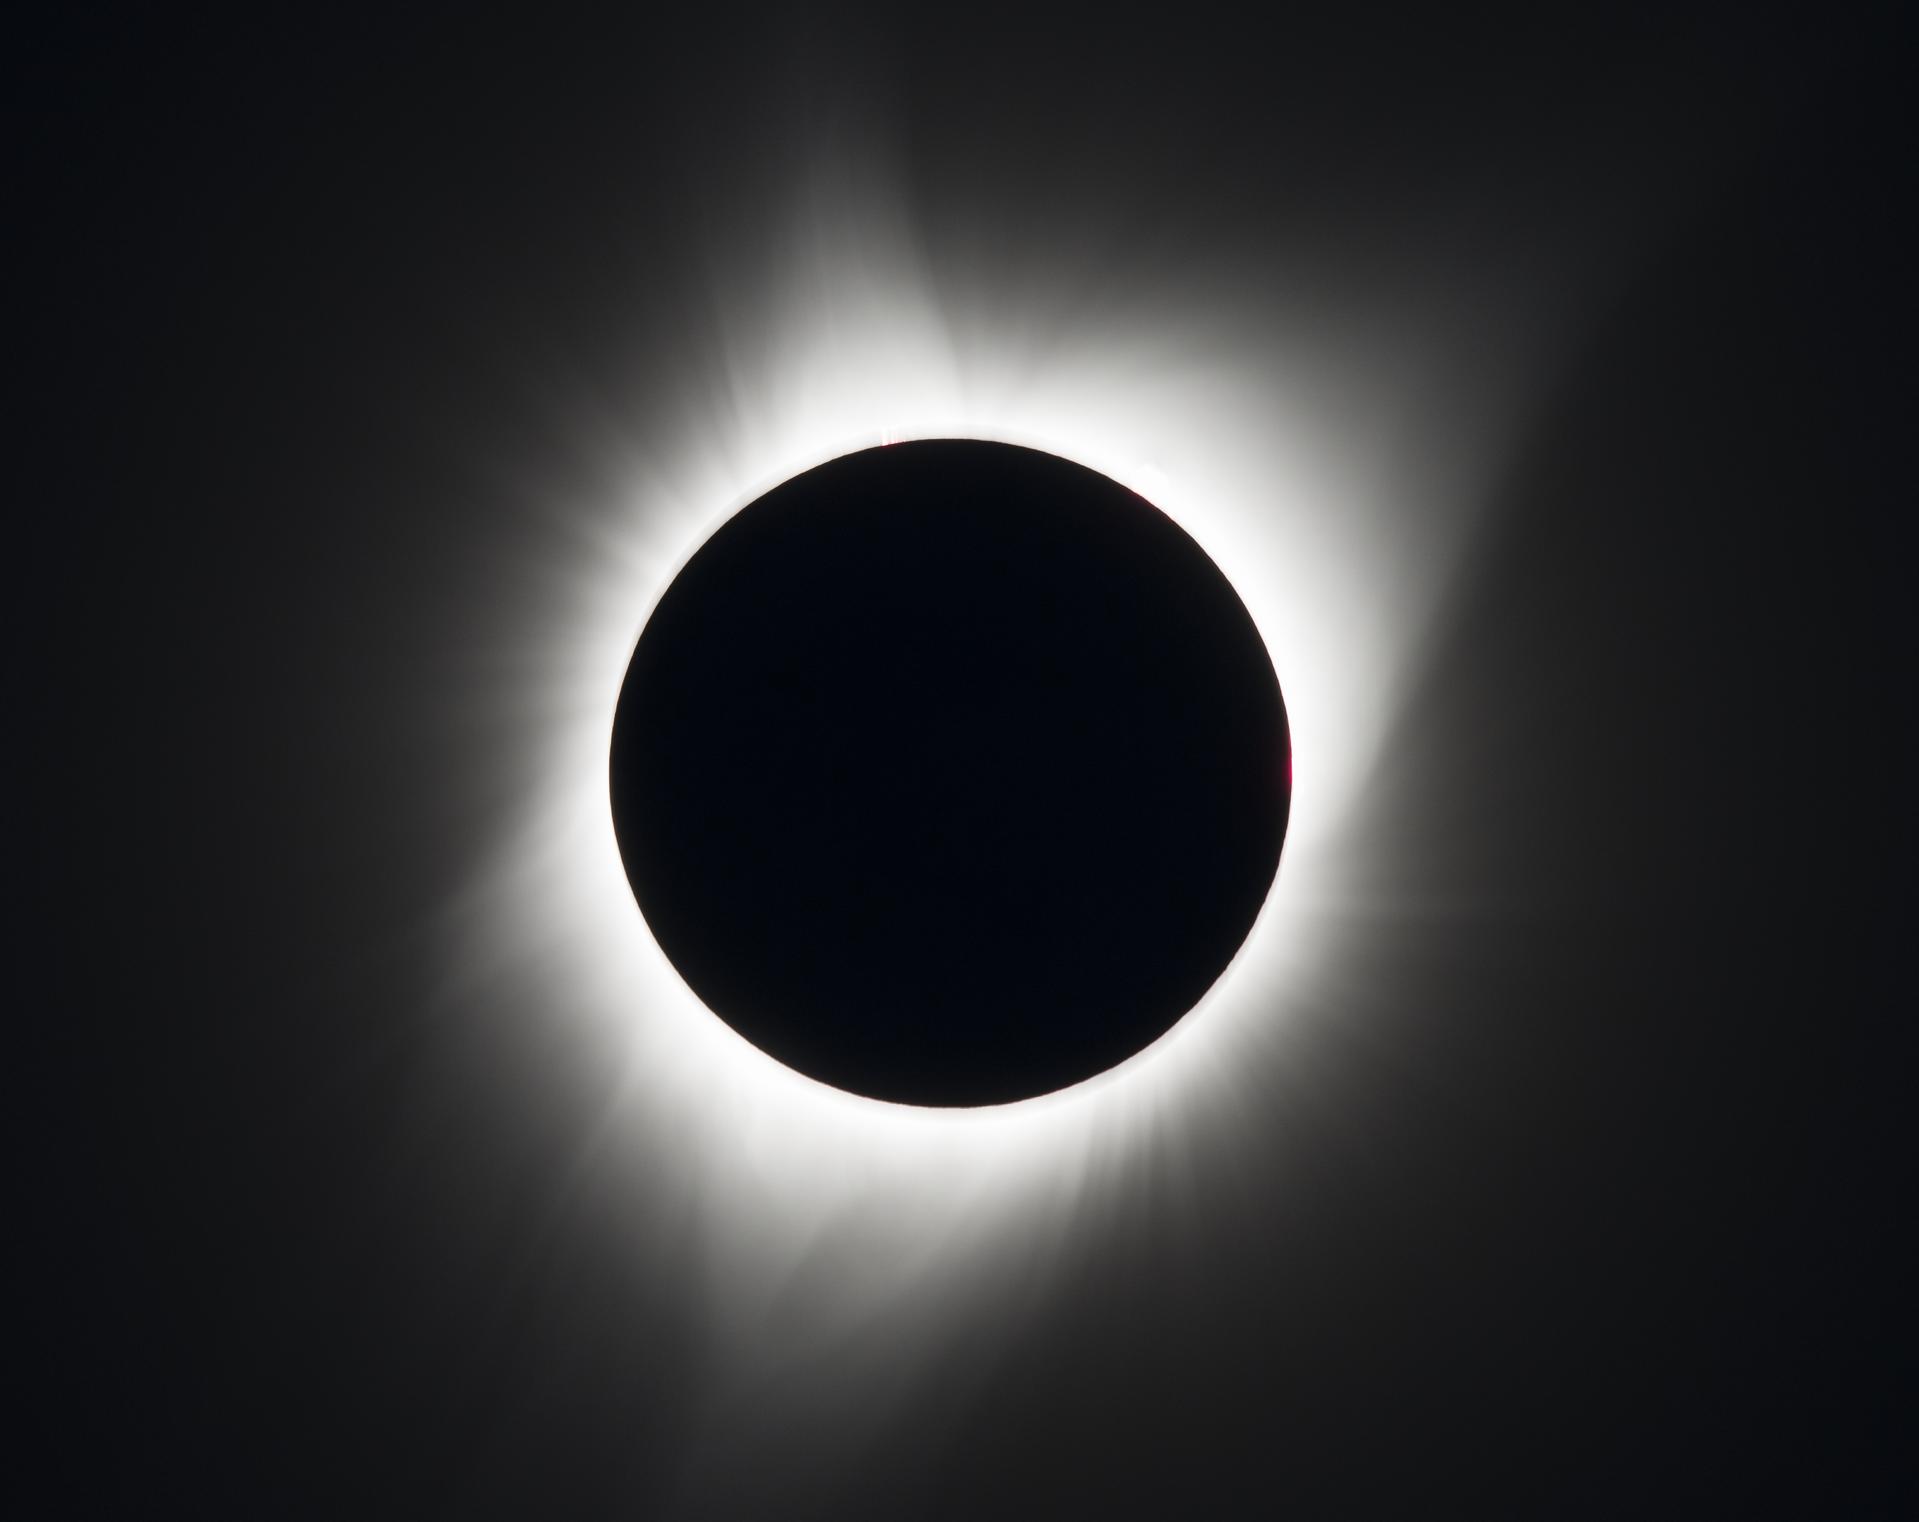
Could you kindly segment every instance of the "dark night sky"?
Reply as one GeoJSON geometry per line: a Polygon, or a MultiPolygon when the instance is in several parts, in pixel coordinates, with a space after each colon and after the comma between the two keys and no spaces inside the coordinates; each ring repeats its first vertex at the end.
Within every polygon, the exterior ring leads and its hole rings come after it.
{"type": "MultiPolygon", "coordinates": [[[[29,1055],[12,1069],[26,1212],[15,1234],[20,1515],[1297,1516],[1911,1515],[1915,1502],[1906,1037],[1914,744],[1909,512],[1910,42],[1888,7],[1493,23],[1445,17],[878,16],[833,10],[622,23],[421,13],[368,30],[91,13],[18,37],[9,54],[15,486],[10,514],[13,1016],[29,1055]],[[1128,289],[1224,343],[1285,320],[1321,355],[1429,330],[1456,360],[1430,392],[1464,438],[1495,366],[1474,335],[1546,289],[1574,291],[1390,723],[1349,827],[1343,994],[1298,1019],[1294,1064],[1267,1062],[1243,1112],[1051,1228],[1045,1255],[950,1323],[881,1306],[716,1408],[712,1262],[669,1205],[687,1157],[596,1140],[594,1061],[527,997],[474,997],[441,932],[529,783],[504,717],[449,674],[511,627],[567,526],[536,505],[617,490],[606,418],[705,428],[727,284],[778,253],[760,213],[836,148],[891,165],[897,216],[942,289],[998,300],[1045,343],[1124,339],[1128,289]]],[[[1411,436],[1445,473],[1448,423],[1411,436]]]]}

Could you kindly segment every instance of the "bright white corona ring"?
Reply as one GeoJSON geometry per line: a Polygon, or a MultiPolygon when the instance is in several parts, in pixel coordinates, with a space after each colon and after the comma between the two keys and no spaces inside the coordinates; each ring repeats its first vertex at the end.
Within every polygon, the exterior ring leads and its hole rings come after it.
{"type": "Polygon", "coordinates": [[[700,1256],[712,1342],[745,1377],[825,1339],[861,1343],[878,1368],[973,1306],[1014,1304],[1075,1232],[1117,1211],[1147,1178],[1178,1178],[1226,1159],[1247,1116],[1284,1102],[1289,1030],[1338,999],[1356,975],[1368,887],[1392,866],[1356,824],[1381,743],[1518,421],[1514,397],[1543,322],[1516,294],[1343,290],[1346,303],[1399,301],[1395,322],[1342,328],[1334,287],[1287,289],[1270,270],[1173,281],[1162,271],[1108,271],[1106,300],[1090,308],[1070,261],[1036,265],[1017,290],[935,268],[914,245],[883,187],[851,192],[803,189],[786,225],[749,230],[738,246],[768,253],[714,261],[716,327],[646,366],[687,380],[638,416],[569,401],[567,424],[611,486],[556,504],[524,486],[540,543],[505,547],[467,691],[511,757],[516,790],[480,885],[456,915],[450,996],[493,1003],[556,1042],[585,1043],[608,1088],[593,1130],[608,1179],[625,1179],[635,1239],[675,1233],[700,1256]],[[859,1097],[803,1077],[742,1039],[696,999],[654,942],[625,876],[609,810],[608,759],[614,712],[637,638],[673,578],[720,524],[775,486],[825,461],[888,441],[967,438],[1024,445],[1086,465],[1141,494],[1180,526],[1227,576],[1259,631],[1285,699],[1295,768],[1284,860],[1239,954],[1199,1005],[1148,1049],[1088,1081],[1032,1100],[980,1109],[924,1109],[859,1097]],[[1460,385],[1461,309],[1472,317],[1473,385],[1460,385]],[[778,1299],[777,1336],[762,1315],[778,1299]]]}

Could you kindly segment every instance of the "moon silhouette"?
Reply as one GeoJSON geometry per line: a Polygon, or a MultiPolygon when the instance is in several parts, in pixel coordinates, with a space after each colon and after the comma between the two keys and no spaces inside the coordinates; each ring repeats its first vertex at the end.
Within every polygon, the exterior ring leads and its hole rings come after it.
{"type": "Polygon", "coordinates": [[[1020,1101],[1089,1079],[1152,1045],[1195,1006],[1230,963],[1252,927],[1277,871],[1290,803],[1290,737],[1269,652],[1226,576],[1184,531],[1147,501],[1092,469],[1033,449],[981,441],[934,440],[864,449],[803,472],[737,512],[692,556],[645,623],[624,681],[610,745],[610,796],[621,857],[643,917],[669,961],[702,1002],[748,1041],[797,1071],[851,1093],[918,1106],[980,1106],[1020,1101]]]}

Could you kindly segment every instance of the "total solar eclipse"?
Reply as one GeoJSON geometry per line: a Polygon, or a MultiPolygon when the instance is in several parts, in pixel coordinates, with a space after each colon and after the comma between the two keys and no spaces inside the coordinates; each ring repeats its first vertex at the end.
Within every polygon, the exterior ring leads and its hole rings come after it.
{"type": "Polygon", "coordinates": [[[799,474],[736,513],[693,555],[659,601],[636,643],[615,714],[610,760],[612,818],[627,877],[652,935],[694,994],[744,1038],[791,1068],[850,1093],[922,1106],[982,1106],[1031,1098],[1087,1079],[1143,1050],[1178,1022],[1220,977],[1250,931],[1277,870],[1290,802],[1290,740],[1279,686],[1262,638],[1225,576],[1190,537],[1150,503],[1094,470],[1040,451],[999,443],[942,439],[866,449],[799,474]]]}

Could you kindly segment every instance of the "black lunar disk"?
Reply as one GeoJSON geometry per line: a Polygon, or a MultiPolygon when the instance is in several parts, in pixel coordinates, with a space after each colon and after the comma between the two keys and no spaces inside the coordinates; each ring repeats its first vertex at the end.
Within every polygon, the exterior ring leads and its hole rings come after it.
{"type": "Polygon", "coordinates": [[[641,632],[619,702],[611,746],[611,801],[619,846],[638,905],[664,952],[697,996],[747,1040],[798,1071],[855,1094],[920,1105],[971,1106],[1011,1102],[1068,1086],[1124,1061],[1173,1026],[1217,980],[1250,930],[1276,872],[1290,803],[1288,727],[1275,673],[1255,626],[1224,576],[1192,540],[1153,506],[1099,473],[1043,452],[996,443],[944,440],[879,447],[833,460],[778,486],[727,521],[682,569],[641,632]]]}

